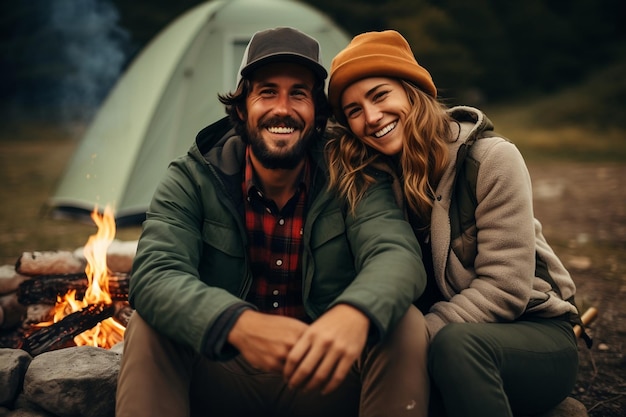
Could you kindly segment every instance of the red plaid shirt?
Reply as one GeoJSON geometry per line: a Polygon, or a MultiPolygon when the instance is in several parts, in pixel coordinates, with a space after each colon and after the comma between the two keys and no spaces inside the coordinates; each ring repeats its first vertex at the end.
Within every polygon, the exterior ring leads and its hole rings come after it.
{"type": "Polygon", "coordinates": [[[253,281],[247,300],[257,306],[261,312],[289,316],[305,321],[309,321],[304,309],[302,298],[302,273],[301,268],[302,236],[304,223],[306,192],[310,177],[308,160],[305,165],[298,188],[283,208],[279,210],[275,202],[266,198],[261,190],[256,184],[256,178],[247,149],[246,158],[245,174],[242,186],[245,199],[245,221],[249,239],[249,252],[253,281]]]}

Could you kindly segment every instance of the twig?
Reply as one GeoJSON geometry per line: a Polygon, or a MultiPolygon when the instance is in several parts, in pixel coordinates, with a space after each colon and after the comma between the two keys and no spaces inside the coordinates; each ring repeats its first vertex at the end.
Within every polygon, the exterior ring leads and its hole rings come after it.
{"type": "Polygon", "coordinates": [[[626,395],[626,393],[618,393],[615,397],[605,400],[598,402],[595,404],[590,408],[586,411],[590,412],[596,408],[607,403],[614,401],[620,398],[625,395],[626,395]]]}

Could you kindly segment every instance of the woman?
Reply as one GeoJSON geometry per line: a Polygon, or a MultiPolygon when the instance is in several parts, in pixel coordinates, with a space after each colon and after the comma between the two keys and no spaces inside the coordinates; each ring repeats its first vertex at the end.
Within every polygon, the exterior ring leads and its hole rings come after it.
{"type": "Polygon", "coordinates": [[[427,366],[448,416],[494,416],[531,415],[551,409],[569,395],[574,386],[578,363],[577,341],[572,329],[572,321],[577,322],[578,313],[573,301],[575,286],[570,276],[543,237],[539,222],[534,219],[530,178],[522,156],[513,144],[494,133],[492,124],[482,112],[470,107],[445,108],[437,101],[437,90],[428,71],[417,63],[407,42],[397,31],[384,31],[359,34],[332,61],[328,93],[336,119],[343,128],[337,130],[328,147],[331,170],[331,185],[347,198],[353,209],[373,180],[368,171],[373,166],[388,171],[395,179],[397,198],[406,210],[408,219],[420,242],[429,278],[427,293],[416,303],[425,314],[430,340],[427,366]]]}

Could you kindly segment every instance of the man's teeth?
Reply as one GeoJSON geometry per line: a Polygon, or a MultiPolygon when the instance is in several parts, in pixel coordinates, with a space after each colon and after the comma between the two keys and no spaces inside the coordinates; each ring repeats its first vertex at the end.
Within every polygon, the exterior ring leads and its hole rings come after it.
{"type": "Polygon", "coordinates": [[[382,129],[377,132],[374,133],[375,138],[379,138],[383,136],[392,130],[397,126],[397,121],[388,125],[382,129]]]}
{"type": "Polygon", "coordinates": [[[290,127],[269,127],[268,130],[269,132],[277,134],[287,134],[291,133],[295,131],[295,129],[290,127]]]}

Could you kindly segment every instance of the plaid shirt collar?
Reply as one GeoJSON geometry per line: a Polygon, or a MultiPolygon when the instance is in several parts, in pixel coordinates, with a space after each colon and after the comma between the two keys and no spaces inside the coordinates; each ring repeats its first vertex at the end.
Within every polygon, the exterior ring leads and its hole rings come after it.
{"type": "MultiPolygon", "coordinates": [[[[259,180],[250,159],[250,146],[247,146],[246,149],[243,188],[244,196],[247,197],[254,196],[259,197],[265,200],[264,193],[259,180]]],[[[308,156],[305,160],[305,165],[300,173],[298,191],[305,192],[309,189],[311,178],[311,164],[308,156]]]]}

